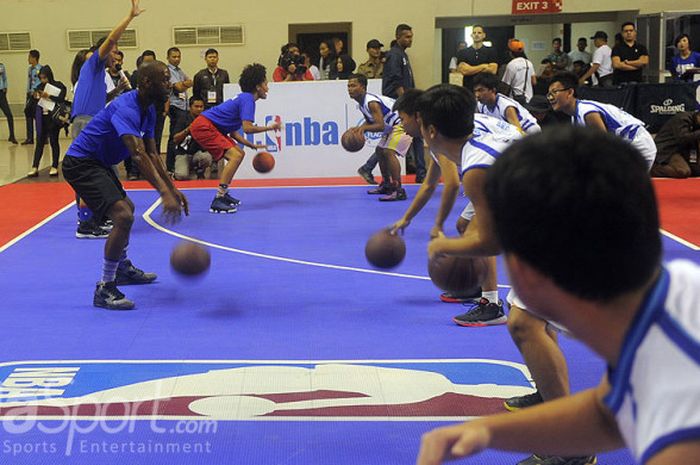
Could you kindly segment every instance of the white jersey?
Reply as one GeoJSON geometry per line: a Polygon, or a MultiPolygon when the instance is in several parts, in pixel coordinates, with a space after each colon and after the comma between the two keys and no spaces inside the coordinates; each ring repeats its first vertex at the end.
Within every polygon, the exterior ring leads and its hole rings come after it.
{"type": "Polygon", "coordinates": [[[700,440],[700,330],[700,267],[688,261],[678,260],[668,264],[658,281],[645,300],[625,338],[617,366],[608,373],[611,390],[603,401],[616,417],[619,429],[629,449],[639,463],[645,463],[664,448],[682,441],[700,440]]]}
{"type": "MultiPolygon", "coordinates": [[[[492,165],[504,150],[514,141],[522,137],[522,134],[513,126],[508,123],[506,127],[500,128],[494,125],[491,125],[489,120],[479,118],[479,124],[485,127],[491,126],[489,131],[474,131],[472,137],[463,145],[460,169],[460,178],[467,171],[474,168],[486,168],[492,165]]],[[[477,125],[477,120],[475,114],[475,128],[477,125]]]]}
{"type": "Polygon", "coordinates": [[[506,116],[506,109],[513,106],[516,111],[518,120],[522,129],[525,133],[530,134],[541,132],[541,129],[535,117],[526,109],[516,101],[501,94],[497,94],[495,105],[492,107],[479,103],[477,106],[479,112],[491,116],[507,121],[506,116]]]}
{"type": "Polygon", "coordinates": [[[380,105],[385,126],[384,132],[390,131],[395,125],[400,124],[401,121],[398,113],[392,110],[395,100],[389,97],[383,96],[378,96],[370,93],[366,93],[363,103],[359,107],[360,110],[368,123],[377,123],[374,119],[369,104],[372,102],[376,102],[380,105]]]}
{"type": "Polygon", "coordinates": [[[608,132],[616,135],[630,142],[642,155],[645,159],[650,170],[656,157],[656,146],[651,136],[644,127],[644,123],[640,120],[613,105],[589,100],[577,100],[575,113],[572,117],[573,124],[582,126],[586,125],[585,116],[591,113],[599,113],[604,122],[608,132]]]}

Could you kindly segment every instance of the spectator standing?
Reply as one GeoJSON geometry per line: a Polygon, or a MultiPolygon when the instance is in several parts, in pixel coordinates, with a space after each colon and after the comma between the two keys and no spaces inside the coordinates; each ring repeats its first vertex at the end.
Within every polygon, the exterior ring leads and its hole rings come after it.
{"type": "MultiPolygon", "coordinates": [[[[399,24],[396,28],[395,32],[396,42],[386,55],[382,79],[382,94],[391,98],[396,99],[402,95],[407,90],[415,87],[415,83],[411,65],[406,50],[411,47],[413,40],[413,32],[411,27],[406,24],[399,24]]],[[[422,182],[426,173],[423,143],[423,138],[414,138],[412,145],[416,168],[416,182],[422,182]]]]}
{"type": "Polygon", "coordinates": [[[501,80],[510,86],[511,90],[511,96],[517,101],[522,104],[530,101],[533,96],[533,89],[537,82],[534,66],[531,61],[527,59],[524,50],[524,43],[515,39],[511,39],[508,44],[509,52],[512,58],[508,64],[501,80]]]}
{"type": "Polygon", "coordinates": [[[15,137],[13,116],[7,100],[8,83],[5,65],[0,62],[0,108],[7,120],[9,135],[8,141],[13,144],[17,144],[18,143],[15,137]]]}
{"type": "Polygon", "coordinates": [[[26,138],[21,145],[30,145],[34,143],[34,127],[36,115],[36,110],[37,100],[33,97],[41,82],[39,78],[39,73],[41,69],[41,65],[39,64],[40,54],[39,50],[31,50],[28,55],[28,63],[29,63],[27,79],[26,102],[24,110],[26,123],[26,138]]]}
{"type": "Polygon", "coordinates": [[[330,71],[332,63],[335,61],[335,55],[334,50],[331,46],[330,41],[324,41],[326,40],[320,42],[319,47],[319,62],[318,66],[321,76],[321,80],[326,80],[330,78],[330,71]]]}
{"type": "Polygon", "coordinates": [[[691,47],[689,35],[685,34],[681,34],[675,39],[674,44],[678,52],[672,59],[671,71],[675,79],[689,81],[693,81],[693,74],[691,73],[686,74],[687,71],[696,68],[700,68],[700,53],[693,51],[691,47]]]}
{"type": "Polygon", "coordinates": [[[589,65],[592,59],[592,55],[586,51],[587,45],[587,39],[584,37],[580,37],[577,42],[577,49],[568,53],[571,65],[573,66],[573,62],[578,61],[582,61],[585,65],[589,65]]]}
{"type": "Polygon", "coordinates": [[[229,75],[226,70],[218,68],[219,55],[216,49],[210,48],[205,52],[206,68],[199,71],[195,76],[193,82],[193,95],[202,99],[205,103],[205,109],[208,109],[223,102],[223,85],[230,82],[229,75]]]}
{"type": "Polygon", "coordinates": [[[462,50],[466,49],[467,45],[465,41],[459,41],[456,48],[456,54],[452,57],[451,58],[448,67],[448,72],[453,73],[457,72],[458,70],[458,63],[457,54],[462,50]]]}
{"type": "Polygon", "coordinates": [[[627,22],[622,25],[622,32],[623,40],[621,44],[614,47],[612,51],[612,65],[614,70],[613,75],[614,84],[618,85],[623,83],[634,82],[642,82],[643,78],[642,69],[649,64],[648,52],[646,46],[636,41],[637,35],[635,24],[631,22],[627,22]]]}
{"type": "MultiPolygon", "coordinates": [[[[52,164],[49,175],[54,176],[58,176],[58,166],[60,154],[59,133],[64,124],[56,119],[52,118],[52,112],[48,107],[37,105],[41,110],[41,123],[38,127],[37,140],[34,153],[33,167],[27,176],[32,177],[38,176],[38,170],[46,142],[49,140],[52,152],[52,164]]],[[[53,72],[50,66],[47,65],[42,67],[39,73],[40,80],[40,84],[36,91],[37,98],[50,100],[55,105],[59,105],[65,103],[65,98],[67,91],[66,86],[61,82],[55,80],[53,72]],[[58,92],[58,96],[48,92],[47,85],[53,86],[58,92]]]]}
{"type": "Polygon", "coordinates": [[[471,91],[473,86],[473,79],[475,75],[484,72],[496,75],[498,68],[496,52],[490,47],[485,46],[486,33],[484,27],[480,25],[473,25],[471,34],[473,45],[462,50],[457,53],[458,70],[463,76],[463,86],[471,91]]]}
{"type": "Polygon", "coordinates": [[[301,55],[303,59],[304,67],[305,65],[313,77],[313,80],[321,80],[321,73],[318,67],[312,63],[310,54],[304,51],[301,55]]]}
{"type": "Polygon", "coordinates": [[[193,82],[185,72],[180,68],[181,58],[181,51],[176,47],[171,47],[167,52],[168,68],[170,72],[170,77],[171,87],[169,99],[168,115],[170,123],[169,128],[169,134],[166,159],[166,167],[169,173],[175,171],[175,148],[173,142],[173,136],[180,120],[184,119],[188,113],[188,101],[187,90],[193,86],[193,82]]]}
{"type": "Polygon", "coordinates": [[[344,48],[344,44],[343,40],[337,37],[331,39],[336,58],[331,63],[329,78],[332,79],[347,79],[349,75],[355,70],[357,65],[344,48]],[[343,64],[345,77],[339,77],[338,74],[339,71],[337,67],[338,62],[337,58],[343,55],[346,55],[350,61],[349,64],[346,59],[343,64]],[[348,72],[349,67],[353,71],[348,72]]]}
{"type": "Polygon", "coordinates": [[[554,38],[552,41],[552,53],[547,57],[552,63],[554,67],[555,71],[562,71],[570,68],[571,64],[571,60],[568,55],[562,49],[562,40],[559,38],[554,38]]]}
{"type": "Polygon", "coordinates": [[[132,88],[136,89],[138,85],[139,74],[139,70],[142,65],[150,63],[156,60],[156,55],[154,51],[150,50],[145,50],[137,59],[136,64],[136,68],[131,75],[130,80],[132,88]]]}
{"type": "Polygon", "coordinates": [[[343,80],[348,79],[352,75],[355,68],[355,62],[348,54],[342,54],[337,57],[336,64],[336,68],[335,79],[343,80]]]}
{"type": "Polygon", "coordinates": [[[124,54],[119,50],[117,50],[115,45],[113,52],[113,59],[112,64],[107,67],[105,73],[105,78],[107,93],[107,102],[110,102],[127,90],[131,90],[132,87],[128,77],[122,71],[124,54]]]}
{"type": "Polygon", "coordinates": [[[368,60],[360,65],[357,70],[357,73],[363,75],[369,79],[381,78],[383,75],[384,64],[382,60],[382,51],[383,45],[378,39],[373,39],[369,41],[368,40],[366,48],[368,55],[368,60]]]}
{"type": "Polygon", "coordinates": [[[700,146],[700,112],[679,112],[663,125],[654,139],[657,149],[657,155],[652,168],[650,174],[657,177],[684,178],[691,176],[700,176],[700,164],[698,158],[700,146]]]}
{"type": "Polygon", "coordinates": [[[592,65],[586,73],[579,77],[579,84],[584,85],[592,75],[596,77],[598,87],[613,87],[613,71],[611,54],[613,52],[607,44],[608,36],[604,31],[597,31],[592,38],[596,47],[592,59],[592,65]]]}

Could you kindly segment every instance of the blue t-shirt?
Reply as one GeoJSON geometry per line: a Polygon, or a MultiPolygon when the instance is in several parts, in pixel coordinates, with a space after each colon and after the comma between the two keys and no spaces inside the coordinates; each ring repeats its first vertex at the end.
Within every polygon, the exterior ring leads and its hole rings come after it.
{"type": "Polygon", "coordinates": [[[75,90],[71,114],[72,118],[82,115],[94,116],[105,107],[107,92],[105,78],[105,60],[100,60],[99,52],[95,51],[87,61],[82,65],[75,90]]]}
{"type": "Polygon", "coordinates": [[[138,102],[138,91],[134,90],[121,95],[108,106],[100,111],[83,130],[67,150],[66,154],[78,158],[92,158],[100,161],[106,166],[114,165],[119,163],[130,156],[130,152],[120,138],[125,135],[131,135],[145,139],[153,139],[156,116],[155,105],[150,105],[144,114],[138,102]]]}
{"type": "Polygon", "coordinates": [[[677,53],[672,59],[672,64],[671,71],[676,79],[680,79],[683,74],[689,69],[694,68],[700,68],[700,53],[692,51],[689,57],[684,59],[677,53]]]}
{"type": "Polygon", "coordinates": [[[218,130],[224,134],[229,134],[236,131],[242,127],[242,121],[254,121],[255,117],[255,98],[251,93],[243,92],[233,99],[224,102],[210,109],[201,113],[216,126],[218,130]]]}

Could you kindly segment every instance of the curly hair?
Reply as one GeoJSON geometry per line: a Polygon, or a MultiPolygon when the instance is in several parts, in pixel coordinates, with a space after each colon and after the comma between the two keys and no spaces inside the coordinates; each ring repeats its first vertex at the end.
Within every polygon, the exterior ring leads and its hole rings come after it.
{"type": "Polygon", "coordinates": [[[262,65],[258,63],[254,63],[246,66],[242,71],[239,80],[239,85],[242,92],[253,93],[258,85],[260,85],[266,81],[266,68],[262,65]]]}

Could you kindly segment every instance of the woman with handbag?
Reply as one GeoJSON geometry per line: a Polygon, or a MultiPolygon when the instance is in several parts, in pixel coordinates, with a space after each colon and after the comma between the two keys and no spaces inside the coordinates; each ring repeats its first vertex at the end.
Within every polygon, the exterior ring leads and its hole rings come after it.
{"type": "Polygon", "coordinates": [[[53,72],[50,66],[46,65],[41,68],[39,75],[41,82],[35,94],[36,100],[45,99],[54,103],[53,108],[49,109],[49,105],[43,106],[40,101],[41,113],[41,127],[35,147],[33,166],[27,177],[38,177],[38,169],[47,139],[51,145],[52,155],[52,166],[49,173],[50,176],[58,176],[58,165],[60,152],[59,135],[61,129],[65,124],[60,118],[61,108],[65,103],[65,99],[67,91],[65,86],[62,82],[55,80],[53,72]]]}

